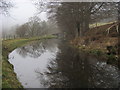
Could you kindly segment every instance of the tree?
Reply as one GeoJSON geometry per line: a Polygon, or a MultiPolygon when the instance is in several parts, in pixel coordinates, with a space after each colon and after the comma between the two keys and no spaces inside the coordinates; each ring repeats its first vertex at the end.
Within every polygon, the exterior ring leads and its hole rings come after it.
{"type": "Polygon", "coordinates": [[[51,34],[57,33],[58,30],[55,24],[56,23],[54,23],[50,21],[41,21],[39,17],[35,16],[33,17],[31,17],[27,23],[25,23],[17,28],[16,33],[19,37],[28,37],[41,36],[51,34]]]}
{"type": "Polygon", "coordinates": [[[57,23],[60,28],[60,30],[64,33],[66,33],[66,36],[70,37],[74,37],[73,38],[77,36],[84,36],[84,33],[88,31],[89,29],[89,24],[94,22],[99,21],[106,19],[110,19],[107,17],[113,18],[113,20],[116,15],[117,15],[116,4],[115,2],[71,2],[73,3],[69,2],[59,2],[61,1],[55,2],[50,2],[44,3],[44,1],[43,0],[41,1],[42,0],[38,1],[36,5],[37,5],[38,8],[41,12],[41,7],[45,7],[44,12],[45,10],[46,9],[46,13],[47,11],[49,15],[49,19],[54,18],[54,21],[55,19],[57,23]],[[46,8],[47,7],[47,10],[46,8]]]}
{"type": "Polygon", "coordinates": [[[77,33],[78,35],[76,36],[83,36],[85,32],[89,30],[89,25],[93,20],[94,22],[94,18],[98,20],[98,19],[97,17],[101,18],[99,20],[102,19],[107,18],[108,16],[110,17],[116,14],[115,5],[115,3],[101,2],[73,2],[75,3],[67,2],[65,2],[61,3],[61,5],[56,6],[56,3],[54,8],[53,6],[49,12],[52,13],[56,13],[54,14],[53,14],[52,19],[54,16],[58,24],[62,29],[60,30],[62,30],[68,34],[68,36],[72,36],[70,35],[71,33],[73,37],[75,37],[77,33]]]}
{"type": "Polygon", "coordinates": [[[5,14],[3,15],[9,14],[9,10],[12,6],[13,8],[13,6],[12,2],[11,2],[7,0],[0,0],[0,14],[5,14]]]}
{"type": "Polygon", "coordinates": [[[26,36],[27,27],[24,23],[24,25],[22,25],[16,29],[16,34],[21,38],[26,36]]]}
{"type": "MultiPolygon", "coordinates": [[[[68,31],[66,31],[70,36],[70,32],[72,34],[77,34],[74,32],[77,32],[78,36],[80,36],[84,35],[84,34],[88,29],[89,31],[89,24],[91,17],[91,15],[95,13],[100,10],[100,9],[103,5],[103,3],[94,3],[90,2],[92,3],[80,2],[76,3],[75,1],[75,3],[67,2],[62,2],[64,3],[60,3],[62,4],[57,7],[59,8],[56,8],[57,10],[55,10],[54,11],[55,7],[54,6],[51,10],[55,13],[57,14],[54,14],[54,16],[56,19],[59,25],[65,29],[68,29],[68,31]],[[72,31],[73,30],[75,31],[72,31]]],[[[73,35],[73,37],[75,36],[77,35],[73,35]]]]}
{"type": "Polygon", "coordinates": [[[103,8],[102,6],[98,13],[93,14],[91,15],[91,19],[90,23],[93,23],[102,21],[103,23],[104,20],[108,20],[109,21],[110,20],[115,21],[113,20],[117,20],[117,12],[118,14],[116,6],[116,2],[106,2],[108,3],[104,3],[103,8]]]}
{"type": "Polygon", "coordinates": [[[40,23],[41,21],[39,17],[35,16],[33,17],[31,17],[28,22],[27,24],[28,26],[28,33],[31,37],[37,35],[39,33],[40,27],[40,23]]]}

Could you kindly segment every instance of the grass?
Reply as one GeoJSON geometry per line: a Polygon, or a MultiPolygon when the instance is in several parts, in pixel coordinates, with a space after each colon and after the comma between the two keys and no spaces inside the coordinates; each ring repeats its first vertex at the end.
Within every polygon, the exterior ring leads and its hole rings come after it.
{"type": "Polygon", "coordinates": [[[49,35],[49,36],[38,37],[28,38],[30,39],[26,39],[22,38],[24,39],[19,39],[7,40],[3,40],[2,43],[2,88],[23,88],[23,87],[20,82],[19,82],[15,73],[14,72],[13,65],[11,65],[8,61],[8,54],[12,51],[18,47],[23,46],[32,42],[33,41],[37,40],[48,39],[55,38],[55,36],[53,36],[49,35]]]}

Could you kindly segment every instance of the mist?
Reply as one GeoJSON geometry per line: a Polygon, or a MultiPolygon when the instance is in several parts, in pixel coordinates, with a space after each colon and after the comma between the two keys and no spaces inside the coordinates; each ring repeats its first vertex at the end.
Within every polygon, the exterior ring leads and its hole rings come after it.
{"type": "Polygon", "coordinates": [[[33,0],[11,0],[12,4],[13,2],[14,7],[10,9],[9,14],[10,15],[1,15],[0,18],[2,18],[2,24],[1,22],[2,26],[1,24],[3,30],[11,31],[12,30],[12,26],[13,27],[16,25],[21,25],[25,23],[29,20],[30,17],[36,16],[36,15],[40,17],[41,20],[45,20],[46,22],[47,19],[46,12],[41,12],[43,13],[38,14],[38,12],[35,6],[32,1],[33,0]]]}

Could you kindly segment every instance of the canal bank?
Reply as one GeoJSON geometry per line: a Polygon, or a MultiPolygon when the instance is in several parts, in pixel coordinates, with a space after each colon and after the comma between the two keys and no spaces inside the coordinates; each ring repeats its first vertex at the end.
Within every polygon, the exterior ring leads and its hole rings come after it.
{"type": "MultiPolygon", "coordinates": [[[[46,72],[48,65],[52,60],[52,59],[56,59],[57,52],[59,51],[58,48],[58,41],[60,40],[56,39],[45,39],[47,40],[37,41],[36,41],[32,43],[30,43],[24,46],[17,48],[10,53],[8,57],[9,57],[8,61],[14,66],[14,71],[19,79],[19,83],[20,81],[22,85],[24,88],[46,88],[43,83],[44,83],[44,78],[47,77],[43,74],[41,73],[46,72]]],[[[48,81],[49,83],[49,80],[48,81]]]]}
{"type": "Polygon", "coordinates": [[[118,32],[117,32],[115,27],[111,29],[110,30],[108,33],[107,29],[113,24],[107,24],[105,25],[100,26],[93,28],[91,28],[88,32],[87,31],[83,37],[80,37],[76,38],[70,42],[72,45],[79,49],[84,51],[85,52],[93,55],[97,57],[101,57],[107,60],[109,64],[112,64],[118,66],[118,32]]]}
{"type": "Polygon", "coordinates": [[[12,64],[14,68],[14,72],[15,72],[17,77],[25,89],[26,88],[118,88],[120,79],[119,76],[119,70],[115,66],[107,64],[105,60],[103,59],[97,58],[88,54],[83,52],[84,51],[79,50],[71,45],[65,40],[52,39],[46,40],[48,39],[41,41],[37,41],[33,42],[21,47],[19,47],[13,50],[8,56],[9,57],[8,61],[12,64]]]}
{"type": "Polygon", "coordinates": [[[35,37],[37,38],[22,39],[7,40],[3,40],[2,43],[2,88],[23,88],[23,87],[19,81],[18,80],[15,73],[14,74],[13,65],[11,65],[8,61],[8,57],[9,53],[15,49],[15,48],[23,46],[28,44],[32,42],[33,41],[47,39],[56,38],[53,36],[45,36],[43,37],[39,37],[41,38],[35,37]]]}

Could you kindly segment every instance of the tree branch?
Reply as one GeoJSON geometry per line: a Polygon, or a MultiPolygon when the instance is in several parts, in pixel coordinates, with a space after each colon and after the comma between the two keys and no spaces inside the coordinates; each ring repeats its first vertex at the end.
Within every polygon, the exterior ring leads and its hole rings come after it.
{"type": "Polygon", "coordinates": [[[103,2],[99,7],[92,12],[90,13],[93,14],[95,13],[103,6],[104,2],[103,2]]]}

